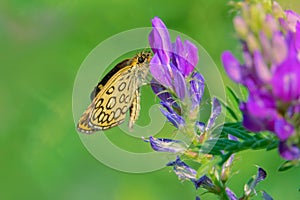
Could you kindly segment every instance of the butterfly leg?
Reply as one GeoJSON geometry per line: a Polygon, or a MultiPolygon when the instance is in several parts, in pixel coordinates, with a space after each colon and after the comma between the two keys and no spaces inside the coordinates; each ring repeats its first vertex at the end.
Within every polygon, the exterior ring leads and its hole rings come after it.
{"type": "Polygon", "coordinates": [[[132,130],[133,126],[135,122],[138,118],[140,110],[140,93],[139,89],[137,89],[134,94],[133,101],[131,106],[129,110],[130,112],[130,116],[129,125],[128,125],[130,130],[132,130]]]}

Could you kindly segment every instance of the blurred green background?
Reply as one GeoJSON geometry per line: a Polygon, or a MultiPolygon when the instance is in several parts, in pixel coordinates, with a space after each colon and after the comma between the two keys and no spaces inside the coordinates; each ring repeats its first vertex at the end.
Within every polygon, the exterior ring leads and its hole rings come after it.
{"type": "MultiPolygon", "coordinates": [[[[227,1],[214,0],[175,1],[115,0],[109,1],[33,0],[5,0],[0,2],[0,60],[1,64],[0,85],[2,93],[0,100],[1,115],[0,140],[0,199],[71,199],[140,200],[194,199],[195,193],[193,185],[189,182],[180,182],[170,168],[166,168],[146,174],[128,174],[116,171],[105,166],[91,156],[82,144],[76,131],[72,115],[72,90],[75,77],[80,65],[91,50],[102,41],[115,34],[129,29],[151,25],[151,17],[160,16],[169,28],[182,32],[195,39],[206,49],[218,66],[227,84],[233,84],[225,75],[220,60],[220,54],[228,48],[238,55],[239,46],[235,39],[227,1]]],[[[269,175],[266,181],[260,183],[259,188],[264,189],[276,199],[300,199],[300,169],[293,169],[283,173],[277,172],[277,168],[282,161],[275,150],[267,153],[263,151],[249,151],[241,153],[234,168],[239,172],[230,179],[230,185],[237,194],[242,194],[243,185],[256,171],[256,164],[266,169],[269,175]]],[[[280,0],[282,7],[300,12],[299,0],[280,0]]],[[[205,195],[202,199],[216,199],[212,196],[205,195]]]]}

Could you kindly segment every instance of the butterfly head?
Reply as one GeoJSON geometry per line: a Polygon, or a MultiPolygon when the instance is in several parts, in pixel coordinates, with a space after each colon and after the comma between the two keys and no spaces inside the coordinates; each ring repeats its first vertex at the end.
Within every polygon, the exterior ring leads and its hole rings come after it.
{"type": "Polygon", "coordinates": [[[137,57],[137,63],[141,65],[142,64],[149,64],[151,59],[151,53],[149,52],[142,52],[138,54],[137,57]]]}

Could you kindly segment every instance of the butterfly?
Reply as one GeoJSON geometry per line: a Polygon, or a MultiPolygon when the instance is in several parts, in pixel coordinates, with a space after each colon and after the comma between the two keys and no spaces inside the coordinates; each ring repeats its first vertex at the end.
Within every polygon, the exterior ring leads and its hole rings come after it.
{"type": "Polygon", "coordinates": [[[149,70],[149,63],[151,59],[151,52],[142,52],[133,57],[124,60],[115,66],[97,85],[92,92],[90,97],[92,102],[91,103],[82,115],[77,125],[77,128],[80,132],[89,134],[99,130],[105,130],[117,126],[122,123],[125,119],[128,109],[130,114],[129,127],[131,130],[138,117],[140,109],[140,86],[143,85],[149,70]]]}

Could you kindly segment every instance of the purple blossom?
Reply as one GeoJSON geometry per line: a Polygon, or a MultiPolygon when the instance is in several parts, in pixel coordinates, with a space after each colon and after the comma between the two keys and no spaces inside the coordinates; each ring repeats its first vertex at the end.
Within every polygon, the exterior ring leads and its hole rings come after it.
{"type": "Polygon", "coordinates": [[[200,187],[202,187],[210,191],[216,191],[216,187],[213,183],[212,180],[205,175],[201,177],[198,179],[196,178],[197,174],[196,170],[195,170],[182,161],[178,155],[176,159],[177,160],[168,163],[167,166],[173,166],[173,169],[176,174],[179,178],[181,180],[189,180],[193,182],[195,186],[196,190],[197,189],[200,187]]]}
{"type": "Polygon", "coordinates": [[[210,178],[209,178],[205,175],[203,175],[203,176],[196,180],[193,180],[194,184],[196,188],[197,189],[201,187],[202,187],[208,190],[209,191],[213,191],[215,190],[215,186],[210,178]]]}
{"type": "Polygon", "coordinates": [[[161,102],[161,106],[162,104],[163,108],[160,108],[161,111],[165,116],[168,120],[170,122],[177,128],[183,127],[182,126],[186,123],[185,122],[182,116],[181,116],[174,111],[173,107],[170,103],[166,102],[161,102]],[[164,108],[166,109],[163,109],[164,108]]]}
{"type": "Polygon", "coordinates": [[[243,125],[251,131],[263,131],[267,130],[272,132],[279,138],[280,142],[286,148],[279,148],[281,156],[286,159],[299,159],[300,156],[295,156],[295,148],[300,147],[299,137],[300,127],[299,120],[295,117],[289,117],[297,115],[291,108],[300,106],[300,18],[298,14],[290,10],[283,12],[278,3],[274,2],[270,9],[263,12],[260,19],[254,17],[248,13],[264,6],[256,6],[260,3],[243,2],[243,7],[241,15],[236,17],[234,21],[235,28],[240,38],[243,49],[244,64],[240,62],[229,51],[225,51],[222,55],[222,61],[225,69],[229,77],[234,81],[245,86],[249,92],[248,101],[241,103],[240,108],[243,113],[243,125]]]}
{"type": "Polygon", "coordinates": [[[188,93],[194,97],[197,104],[203,93],[202,89],[204,86],[204,80],[202,76],[197,73],[192,73],[199,60],[198,55],[198,49],[194,44],[187,40],[183,42],[178,36],[176,40],[172,45],[170,38],[169,32],[163,22],[156,16],[152,21],[153,28],[149,36],[149,42],[152,49],[154,53],[154,55],[150,63],[150,71],[153,77],[158,85],[152,86],[156,88],[154,88],[154,92],[158,95],[159,88],[165,88],[165,89],[175,93],[177,98],[183,101],[187,97],[188,93]],[[185,79],[192,74],[193,79],[190,84],[185,79]]]}
{"type": "Polygon", "coordinates": [[[288,143],[284,141],[279,143],[279,149],[280,155],[284,158],[288,160],[295,160],[300,158],[300,151],[299,146],[296,145],[298,144],[286,144],[288,143]]]}
{"type": "Polygon", "coordinates": [[[280,19],[280,21],[282,25],[286,30],[294,32],[296,31],[296,28],[297,24],[300,20],[300,15],[297,13],[291,10],[286,10],[285,12],[286,16],[286,20],[282,19],[280,19]]]}
{"type": "Polygon", "coordinates": [[[146,142],[150,142],[151,146],[153,150],[163,152],[180,153],[184,152],[186,149],[186,145],[184,142],[176,140],[169,139],[163,138],[155,138],[151,136],[150,138],[149,136],[149,140],[145,140],[146,142]]]}
{"type": "MultiPolygon", "coordinates": [[[[221,106],[219,102],[215,97],[212,101],[212,109],[210,117],[207,124],[198,121],[198,116],[201,102],[205,87],[205,82],[203,76],[194,70],[199,60],[197,47],[191,42],[187,40],[183,41],[178,35],[174,43],[171,42],[169,33],[163,22],[156,16],[152,21],[153,28],[149,36],[149,42],[154,55],[150,63],[150,71],[153,78],[151,82],[151,86],[154,93],[159,97],[161,106],[160,110],[165,117],[179,130],[178,133],[183,135],[192,144],[187,144],[181,141],[164,138],[157,138],[151,137],[145,141],[150,143],[153,150],[162,152],[181,153],[189,157],[198,157],[199,152],[195,151],[197,143],[200,143],[200,138],[197,133],[208,133],[210,129],[214,126],[216,118],[221,112],[221,106]]],[[[172,166],[173,170],[180,180],[189,180],[195,185],[196,189],[202,187],[217,194],[216,187],[208,176],[203,176],[197,179],[197,171],[184,162],[183,162],[178,155],[176,160],[168,163],[167,166],[172,166]]]]}
{"type": "Polygon", "coordinates": [[[174,54],[173,52],[174,60],[174,64],[185,77],[189,75],[194,69],[198,62],[198,50],[196,46],[188,40],[184,41],[184,45],[182,42],[179,36],[178,36],[176,40],[175,44],[173,44],[174,48],[174,54]]]}
{"type": "Polygon", "coordinates": [[[169,33],[163,22],[156,16],[152,21],[153,28],[149,36],[149,42],[154,54],[153,58],[150,62],[150,71],[153,77],[151,84],[152,89],[156,95],[160,98],[162,107],[161,111],[172,124],[177,128],[181,128],[185,123],[184,116],[188,116],[187,114],[191,112],[197,113],[193,116],[197,116],[198,111],[202,98],[204,92],[205,84],[203,76],[199,73],[194,71],[199,59],[198,54],[198,50],[196,46],[188,40],[184,41],[178,36],[173,44],[171,41],[169,33]]]}
{"type": "Polygon", "coordinates": [[[255,181],[254,187],[260,182],[266,178],[267,174],[265,170],[263,168],[259,167],[258,170],[255,181]]]}
{"type": "Polygon", "coordinates": [[[197,174],[196,170],[195,170],[189,166],[184,162],[181,160],[179,156],[177,156],[176,160],[171,162],[167,163],[167,166],[173,166],[173,170],[180,180],[189,180],[187,179],[194,181],[196,180],[196,176],[197,174]]]}
{"type": "Polygon", "coordinates": [[[256,176],[252,177],[245,186],[244,189],[244,198],[246,199],[250,197],[253,193],[257,193],[255,191],[255,187],[256,187],[258,183],[266,179],[267,174],[265,170],[263,168],[259,167],[258,166],[258,170],[256,176]]]}
{"type": "Polygon", "coordinates": [[[221,105],[218,99],[217,98],[213,98],[212,103],[211,114],[205,129],[206,129],[207,132],[215,123],[216,118],[220,115],[221,111],[221,105]]]}
{"type": "Polygon", "coordinates": [[[156,95],[160,98],[162,107],[160,109],[162,113],[175,128],[183,130],[188,125],[189,131],[185,130],[191,141],[197,139],[196,130],[199,130],[200,132],[207,131],[215,124],[216,117],[221,113],[221,106],[219,102],[215,97],[212,101],[212,112],[207,124],[197,121],[200,106],[203,94],[204,94],[205,82],[203,77],[199,72],[194,71],[199,59],[197,47],[189,41],[182,41],[179,35],[174,43],[171,42],[169,33],[163,22],[156,16],[152,21],[153,28],[149,36],[149,42],[154,54],[153,58],[150,62],[150,71],[153,77],[151,84],[152,89],[156,95]],[[193,124],[186,124],[187,122],[193,124]],[[195,129],[190,128],[194,126],[195,129]]]}
{"type": "Polygon", "coordinates": [[[232,191],[227,187],[226,187],[225,191],[226,189],[226,193],[229,199],[232,200],[238,200],[238,199],[234,192],[232,191]]]}
{"type": "Polygon", "coordinates": [[[193,109],[200,105],[204,91],[205,85],[203,76],[199,73],[197,72],[193,72],[191,78],[192,76],[192,80],[190,81],[189,96],[191,97],[192,101],[192,109],[193,109]]]}

